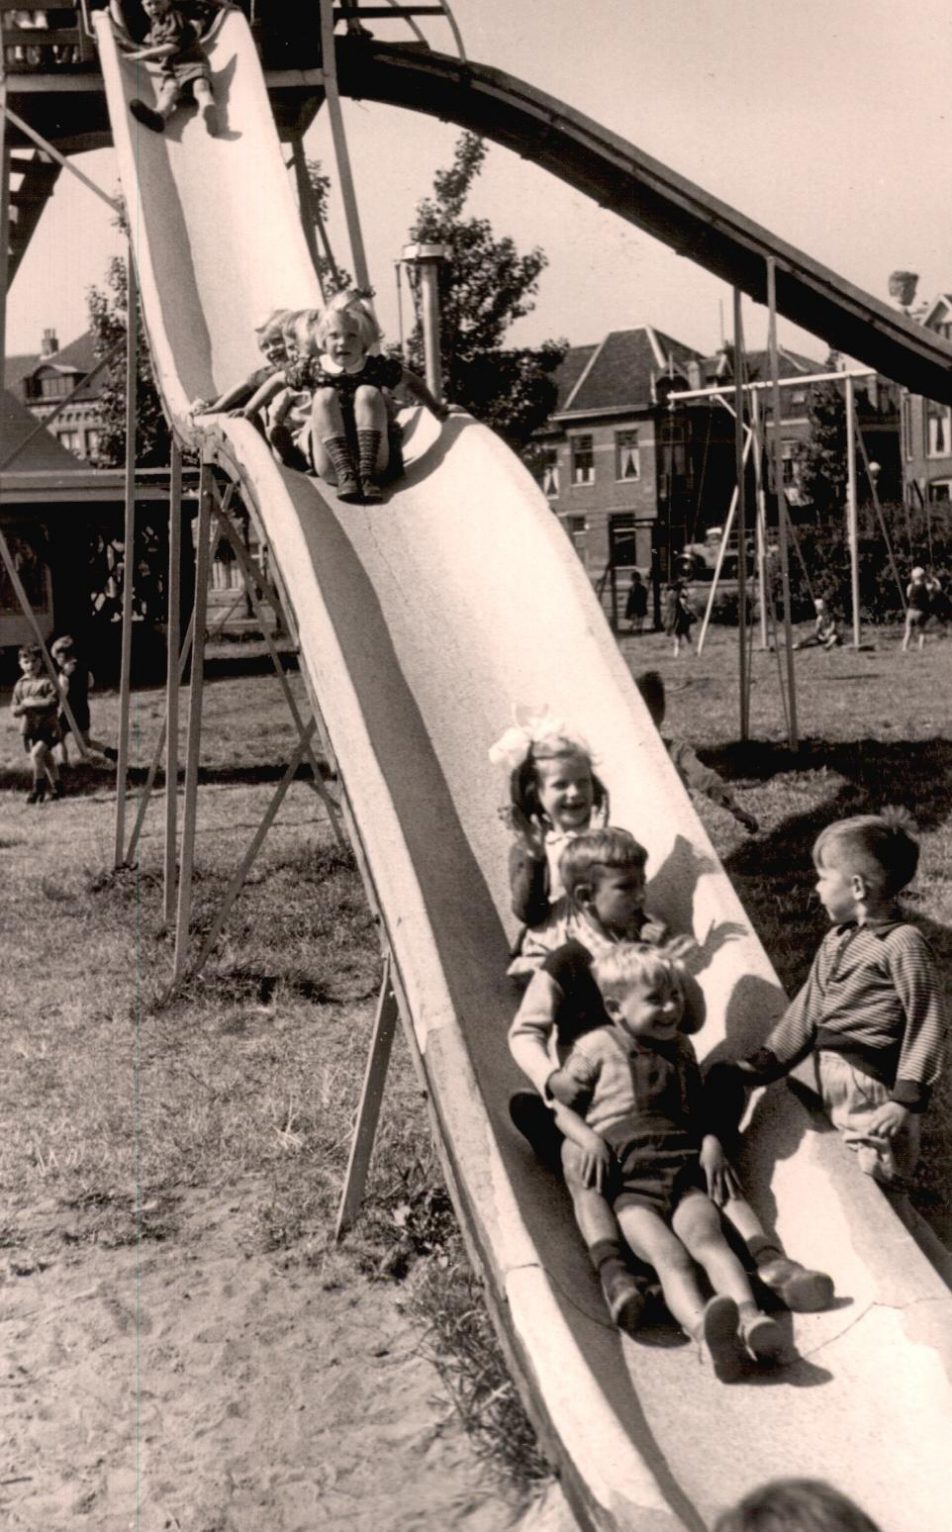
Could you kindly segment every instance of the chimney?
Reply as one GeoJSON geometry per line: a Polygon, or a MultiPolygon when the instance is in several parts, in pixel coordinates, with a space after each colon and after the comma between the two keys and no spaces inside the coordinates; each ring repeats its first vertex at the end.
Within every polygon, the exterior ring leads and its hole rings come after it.
{"type": "Polygon", "coordinates": [[[41,349],[41,356],[48,357],[53,355],[59,351],[59,342],[57,337],[55,328],[48,328],[43,330],[42,334],[41,349]]]}

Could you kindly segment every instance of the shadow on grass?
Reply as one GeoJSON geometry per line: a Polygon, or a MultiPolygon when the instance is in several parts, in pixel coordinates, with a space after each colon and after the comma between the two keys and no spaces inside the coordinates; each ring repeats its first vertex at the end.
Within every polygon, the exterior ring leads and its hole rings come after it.
{"type": "MultiPolygon", "coordinates": [[[[286,762],[270,762],[242,765],[199,768],[198,785],[254,786],[271,782],[279,783],[287,770],[286,762]]],[[[67,798],[90,796],[114,791],[114,766],[103,767],[79,762],[61,771],[67,798]]],[[[0,766],[0,792],[26,793],[31,785],[30,769],[26,763],[21,771],[0,766]]],[[[145,766],[135,765],[128,769],[128,784],[131,789],[144,787],[149,772],[145,766]]],[[[326,760],[318,758],[322,779],[327,782],[337,780],[326,760]]],[[[311,768],[303,763],[297,769],[294,780],[312,780],[311,768]]],[[[164,788],[165,780],[164,770],[160,769],[155,776],[155,788],[164,788]]],[[[179,786],[184,784],[184,766],[179,773],[179,786]]]]}

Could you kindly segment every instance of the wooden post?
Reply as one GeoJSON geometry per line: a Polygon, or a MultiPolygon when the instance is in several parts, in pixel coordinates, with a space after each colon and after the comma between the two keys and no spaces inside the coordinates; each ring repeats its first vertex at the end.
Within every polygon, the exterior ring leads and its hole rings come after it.
{"type": "MultiPolygon", "coordinates": [[[[737,507],[738,490],[736,483],[732,494],[715,565],[711,588],[705,613],[698,638],[697,651],[699,655],[703,652],[703,648],[713,611],[714,602],[726,552],[729,537],[734,524],[737,507]]],[[[744,466],[751,448],[753,436],[749,429],[746,434],[744,450],[744,466]]]]}
{"type": "Polygon", "coordinates": [[[126,797],[128,767],[132,640],[133,589],[135,568],[135,469],[136,465],[138,309],[136,276],[131,241],[127,244],[127,310],[126,385],[124,516],[124,533],[120,690],[120,711],[116,776],[116,812],[114,866],[121,866],[124,858],[126,797]]]}
{"type": "Polygon", "coordinates": [[[360,288],[369,290],[370,282],[361,229],[355,190],[337,84],[333,0],[320,0],[320,22],[325,95],[335,157],[338,181],[345,212],[356,284],[360,288]]]}
{"type": "Polygon", "coordinates": [[[335,1239],[339,1240],[353,1221],[361,1204],[373,1149],[398,1013],[398,1009],[391,978],[389,954],[385,960],[374,1025],[345,1179],[335,1227],[335,1239]]]}
{"type": "Polygon", "coordinates": [[[211,504],[208,466],[203,463],[200,477],[191,676],[190,680],[182,839],[176,919],[173,983],[179,979],[185,970],[189,930],[197,812],[197,782],[200,751],[207,594],[209,571],[211,504]]]}
{"type": "Polygon", "coordinates": [[[738,556],[739,685],[740,691],[740,737],[743,742],[749,738],[749,707],[747,650],[746,539],[747,532],[744,445],[744,401],[743,384],[744,350],[742,319],[742,295],[739,288],[733,289],[735,396],[735,465],[737,496],[738,556]]]}
{"type": "Polygon", "coordinates": [[[0,396],[5,385],[5,357],[7,297],[9,282],[9,221],[10,199],[10,152],[8,139],[6,109],[7,101],[7,87],[3,69],[3,60],[0,58],[0,396]]]}
{"type": "MultiPolygon", "coordinates": [[[[134,861],[139,840],[153,790],[159,763],[165,753],[168,731],[168,695],[165,714],[146,775],[146,780],[138,799],[136,818],[129,839],[126,855],[126,862],[131,865],[134,861]]],[[[178,681],[180,687],[191,648],[192,636],[192,623],[190,619],[178,669],[178,681]]],[[[168,914],[167,919],[173,918],[168,914]]]]}
{"type": "Polygon", "coordinates": [[[769,365],[772,387],[774,474],[778,514],[778,531],[783,611],[783,627],[789,704],[787,713],[790,750],[798,750],[798,731],[795,670],[790,602],[788,523],[785,491],[783,485],[783,461],[781,427],[781,392],[779,378],[779,355],[777,338],[776,283],[776,263],[773,257],[767,259],[768,322],[768,343],[769,365]]]}
{"type": "Polygon", "coordinates": [[[855,406],[853,377],[848,374],[845,380],[845,399],[847,438],[847,521],[851,574],[851,599],[853,623],[853,647],[858,649],[861,643],[859,568],[857,491],[855,465],[855,406]]]}
{"type": "Polygon", "coordinates": [[[182,496],[182,454],[178,443],[174,439],[172,445],[169,508],[169,561],[168,565],[166,755],[165,773],[166,793],[164,840],[164,914],[166,925],[171,926],[175,911],[177,890],[177,800],[179,731],[180,635],[182,496]]]}

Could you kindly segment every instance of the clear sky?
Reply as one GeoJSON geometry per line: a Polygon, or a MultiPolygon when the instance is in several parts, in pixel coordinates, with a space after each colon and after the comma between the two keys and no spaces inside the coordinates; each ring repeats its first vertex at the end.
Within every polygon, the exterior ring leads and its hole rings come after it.
{"type": "MultiPolygon", "coordinates": [[[[920,273],[919,298],[952,288],[952,14],[947,0],[550,0],[451,0],[470,57],[509,71],[583,111],[866,290],[886,299],[889,272],[900,266],[920,273]]],[[[562,335],[576,345],[597,340],[609,329],[651,323],[698,349],[714,350],[730,317],[730,291],[724,284],[507,150],[494,146],[470,205],[525,250],[539,244],[549,256],[535,312],[516,327],[511,339],[524,344],[562,335]]],[[[379,311],[390,336],[398,328],[393,269],[418,199],[430,190],[434,170],[450,161],[457,131],[451,124],[366,103],[344,102],[345,117],[379,311]]],[[[85,288],[100,280],[115,240],[107,209],[65,175],[13,285],[8,308],[8,352],[34,351],[44,326],[54,325],[64,343],[86,328],[85,288]]],[[[822,360],[825,344],[781,323],[781,340],[822,360]]],[[[116,186],[111,151],[81,161],[109,191],[116,186]]],[[[323,115],[308,137],[308,152],[334,169],[323,115]]],[[[764,344],[765,312],[745,305],[747,344],[764,344]]],[[[335,196],[331,230],[336,252],[346,261],[344,226],[335,196]]],[[[427,22],[433,45],[452,52],[449,28],[427,22]]],[[[381,36],[393,33],[388,24],[372,23],[381,36]]]]}

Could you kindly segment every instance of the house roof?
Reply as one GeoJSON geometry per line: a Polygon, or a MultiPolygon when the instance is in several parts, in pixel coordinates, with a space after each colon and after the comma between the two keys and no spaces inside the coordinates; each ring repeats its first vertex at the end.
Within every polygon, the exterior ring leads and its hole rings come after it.
{"type": "MultiPolygon", "coordinates": [[[[60,444],[46,428],[39,431],[9,465],[11,471],[22,472],[54,471],[59,472],[82,472],[85,466],[60,444]]],[[[37,422],[31,413],[7,388],[0,395],[0,463],[4,463],[12,452],[36,430],[37,422]]]]}
{"type": "Polygon", "coordinates": [[[571,415],[619,410],[648,410],[655,403],[654,386],[660,376],[670,371],[686,374],[688,362],[702,362],[701,354],[648,325],[636,329],[611,331],[597,347],[587,348],[592,354],[572,387],[563,392],[561,388],[557,415],[571,415]]]}
{"type": "MultiPolygon", "coordinates": [[[[20,398],[24,397],[26,379],[44,370],[67,372],[85,376],[96,365],[95,340],[92,331],[87,331],[67,345],[48,354],[36,353],[28,355],[7,356],[4,366],[4,386],[20,398]]],[[[77,400],[97,398],[103,386],[104,379],[101,375],[88,387],[84,386],[74,391],[73,397],[77,400]]]]}
{"type": "Polygon", "coordinates": [[[570,347],[555,374],[555,380],[558,392],[555,414],[564,409],[566,402],[598,348],[595,344],[570,347]]]}
{"type": "MultiPolygon", "coordinates": [[[[780,378],[791,378],[801,375],[815,374],[830,370],[824,364],[785,348],[778,346],[778,373],[780,378]]],[[[749,381],[764,381],[770,378],[769,352],[765,350],[745,351],[746,374],[749,381]]],[[[704,360],[705,384],[723,382],[723,375],[717,371],[721,361],[722,353],[704,360]]],[[[732,370],[728,367],[727,376],[733,377],[732,370]]]]}

